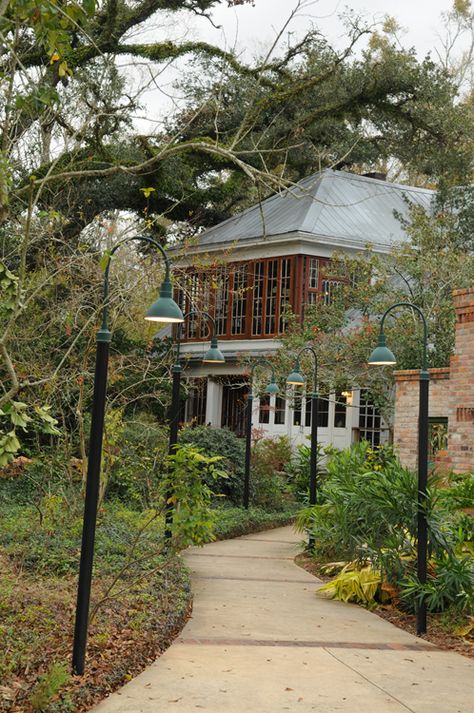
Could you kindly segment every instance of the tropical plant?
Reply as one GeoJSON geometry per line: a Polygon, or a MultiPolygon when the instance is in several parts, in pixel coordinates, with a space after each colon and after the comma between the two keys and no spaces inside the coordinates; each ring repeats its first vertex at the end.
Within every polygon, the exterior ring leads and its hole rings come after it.
{"type": "MultiPolygon", "coordinates": [[[[417,601],[424,598],[431,609],[442,609],[451,606],[469,610],[473,603],[472,575],[474,563],[469,536],[469,524],[452,510],[454,499],[449,497],[442,486],[442,481],[434,476],[430,478],[426,507],[429,547],[429,577],[426,585],[421,586],[416,575],[416,550],[418,495],[417,478],[415,474],[402,466],[390,456],[381,470],[367,470],[368,444],[358,444],[344,451],[333,451],[328,460],[326,478],[322,481],[320,503],[299,513],[297,523],[299,529],[309,531],[315,543],[315,555],[324,561],[337,559],[351,562],[351,573],[369,566],[380,573],[383,582],[400,592],[400,599],[405,607],[412,609],[417,601]]],[[[343,576],[341,586],[352,578],[343,576]]]]}
{"type": "Polygon", "coordinates": [[[197,545],[202,545],[215,539],[214,529],[216,518],[216,513],[211,506],[216,494],[207,483],[216,483],[226,478],[226,473],[217,466],[223,459],[219,456],[210,457],[206,455],[198,448],[187,444],[177,446],[174,454],[168,456],[165,462],[165,472],[160,484],[162,497],[173,509],[171,529],[173,546],[178,549],[182,549],[192,544],[197,545]]]}
{"type": "MultiPolygon", "coordinates": [[[[288,486],[292,493],[301,500],[302,499],[309,500],[311,447],[305,444],[299,444],[285,464],[285,471],[288,477],[288,486]]],[[[325,449],[321,443],[317,443],[317,471],[318,475],[324,473],[326,457],[325,454],[325,449]]],[[[317,489],[318,502],[319,500],[319,489],[317,489]]]]}
{"type": "Polygon", "coordinates": [[[382,579],[381,572],[369,565],[360,567],[359,563],[350,562],[346,564],[337,576],[318,590],[318,592],[322,592],[327,594],[331,597],[340,601],[357,603],[372,608],[382,599],[382,579]]]}

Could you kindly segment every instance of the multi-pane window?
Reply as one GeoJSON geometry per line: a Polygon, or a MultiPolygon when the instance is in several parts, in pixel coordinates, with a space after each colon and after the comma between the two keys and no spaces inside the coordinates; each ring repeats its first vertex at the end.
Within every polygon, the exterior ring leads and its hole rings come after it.
{"type": "Polygon", "coordinates": [[[360,440],[368,441],[372,447],[379,445],[382,425],[382,421],[381,416],[378,410],[371,401],[369,391],[365,389],[360,391],[359,420],[359,434],[360,440]]]}
{"type": "MultiPolygon", "coordinates": [[[[197,304],[199,291],[199,276],[196,274],[191,274],[188,279],[188,311],[192,311],[197,304]]],[[[187,336],[191,339],[197,337],[198,327],[198,315],[195,313],[191,313],[187,320],[187,336]]]]}
{"type": "Polygon", "coordinates": [[[304,277],[306,288],[306,293],[305,302],[309,305],[316,304],[318,300],[319,294],[320,263],[319,258],[309,257],[305,259],[304,267],[305,265],[304,277]]]}
{"type": "MultiPolygon", "coordinates": [[[[324,428],[328,427],[329,417],[329,400],[327,396],[325,397],[318,397],[318,428],[324,428]]],[[[306,399],[305,426],[307,427],[311,427],[312,417],[311,408],[312,400],[309,394],[306,399]]]]}
{"type": "Polygon", "coordinates": [[[192,422],[195,424],[200,425],[205,424],[207,398],[207,378],[203,377],[192,379],[186,405],[186,416],[187,420],[192,422]]]}
{"type": "Polygon", "coordinates": [[[215,294],[215,312],[216,332],[216,336],[221,336],[227,334],[228,316],[227,318],[229,299],[229,277],[226,272],[222,271],[217,280],[217,286],[215,294]]]}
{"type": "Polygon", "coordinates": [[[334,428],[346,428],[347,401],[347,397],[340,392],[337,392],[335,396],[334,428]]]}
{"type": "Polygon", "coordinates": [[[260,336],[263,332],[263,320],[264,298],[264,276],[265,264],[263,261],[255,262],[254,282],[253,289],[253,308],[252,331],[252,336],[260,336]]]}
{"type": "Polygon", "coordinates": [[[319,283],[319,262],[318,258],[311,258],[309,268],[309,289],[318,289],[319,283]]]}
{"type": "Polygon", "coordinates": [[[323,303],[326,305],[331,305],[334,301],[337,294],[340,290],[342,283],[336,280],[322,280],[322,293],[323,303]]]}
{"type": "Polygon", "coordinates": [[[276,396],[275,401],[275,406],[274,421],[275,425],[285,425],[285,418],[286,400],[280,396],[276,396]]]}
{"type": "MultiPolygon", "coordinates": [[[[210,305],[210,274],[204,274],[201,279],[200,289],[199,308],[201,310],[209,313],[210,305]]],[[[200,326],[200,338],[206,339],[210,333],[210,327],[208,319],[204,316],[199,320],[200,326]]]]}
{"type": "Polygon", "coordinates": [[[228,338],[265,338],[284,333],[288,325],[288,318],[291,308],[304,319],[304,307],[312,304],[329,305],[334,301],[343,284],[342,280],[326,278],[328,258],[298,255],[256,259],[248,262],[233,262],[223,265],[187,272],[180,287],[176,292],[176,297],[184,313],[196,309],[199,314],[188,317],[181,333],[184,340],[203,340],[209,337],[209,320],[199,315],[205,310],[216,319],[216,336],[228,338]]]}
{"type": "Polygon", "coordinates": [[[260,397],[259,416],[259,424],[269,424],[270,416],[270,394],[265,394],[260,397]]]}
{"type": "Polygon", "coordinates": [[[303,398],[301,394],[295,392],[293,398],[293,425],[300,426],[302,422],[302,412],[303,398]]]}
{"type": "Polygon", "coordinates": [[[239,335],[245,333],[246,319],[247,293],[247,265],[241,265],[235,271],[233,277],[232,321],[231,335],[239,335]]]}
{"type": "Polygon", "coordinates": [[[278,277],[278,260],[270,260],[267,264],[267,281],[265,317],[265,332],[268,334],[275,334],[276,320],[278,277]]]}
{"type": "Polygon", "coordinates": [[[285,331],[287,319],[286,318],[286,311],[290,304],[291,273],[291,263],[290,259],[283,259],[281,262],[280,291],[280,313],[279,332],[281,333],[285,331]]]}

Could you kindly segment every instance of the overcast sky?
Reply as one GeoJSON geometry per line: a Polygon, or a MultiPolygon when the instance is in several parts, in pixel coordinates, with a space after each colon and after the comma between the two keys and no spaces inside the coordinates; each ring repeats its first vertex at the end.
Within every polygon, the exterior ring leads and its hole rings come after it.
{"type": "MultiPolygon", "coordinates": [[[[382,23],[385,16],[389,15],[395,17],[403,29],[400,38],[404,47],[415,47],[418,57],[422,58],[440,44],[438,35],[443,34],[442,13],[451,9],[454,0],[370,0],[302,0],[304,6],[285,31],[284,40],[288,41],[288,33],[292,33],[290,40],[302,35],[315,25],[326,37],[331,45],[341,48],[347,45],[347,35],[340,16],[350,8],[371,23],[382,23]]],[[[297,4],[297,0],[255,0],[255,7],[248,5],[228,8],[224,0],[222,5],[212,12],[213,22],[221,27],[214,28],[209,21],[189,13],[169,14],[167,23],[158,25],[151,23],[146,30],[140,32],[140,41],[154,42],[158,39],[187,40],[201,40],[227,48],[234,48],[243,59],[251,60],[253,55],[260,55],[267,50],[297,4]]],[[[172,85],[182,71],[186,71],[184,62],[179,62],[173,69],[165,71],[157,81],[150,82],[149,90],[144,98],[146,106],[145,113],[148,118],[139,120],[142,127],[152,131],[164,116],[172,111],[173,103],[167,94],[177,97],[172,85]]],[[[129,75],[132,84],[134,79],[129,75]]]]}
{"type": "MultiPolygon", "coordinates": [[[[431,49],[436,41],[437,32],[441,31],[441,13],[448,11],[452,6],[454,0],[362,0],[344,0],[340,2],[333,0],[306,1],[306,7],[292,23],[289,29],[298,33],[304,33],[312,23],[316,24],[326,35],[330,42],[337,42],[342,36],[344,31],[339,17],[348,7],[372,22],[382,21],[385,15],[393,15],[407,31],[404,37],[404,44],[409,46],[413,45],[422,56],[431,49]]],[[[195,32],[208,40],[221,43],[224,35],[228,43],[232,45],[237,38],[238,47],[250,49],[269,44],[297,4],[295,0],[255,0],[255,7],[247,5],[229,9],[223,5],[212,13],[216,23],[222,25],[223,30],[213,30],[206,21],[199,22],[193,21],[195,32]]]]}

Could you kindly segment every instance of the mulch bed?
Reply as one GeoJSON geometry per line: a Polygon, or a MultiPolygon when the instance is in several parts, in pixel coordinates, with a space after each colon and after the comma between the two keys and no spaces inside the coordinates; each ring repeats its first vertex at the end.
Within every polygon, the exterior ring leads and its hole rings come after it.
{"type": "MultiPolygon", "coordinates": [[[[50,711],[57,713],[83,713],[142,671],[166,650],[182,629],[192,611],[192,596],[187,573],[178,559],[167,562],[167,572],[142,588],[136,588],[120,599],[106,602],[90,627],[85,672],[84,676],[67,676],[57,693],[46,696],[45,705],[39,708],[32,705],[31,698],[38,686],[39,677],[48,673],[55,662],[60,663],[68,674],[71,663],[72,639],[76,585],[76,577],[66,577],[61,580],[43,580],[13,570],[6,559],[2,558],[2,584],[12,584],[11,595],[3,599],[2,619],[6,628],[0,627],[0,639],[3,643],[0,658],[5,670],[0,685],[0,711],[11,713],[30,713],[35,710],[50,711]],[[8,661],[21,654],[20,658],[8,673],[8,661]],[[10,568],[11,576],[6,576],[10,568]]],[[[100,580],[95,583],[96,590],[101,584],[100,580]]]]}
{"type": "MultiPolygon", "coordinates": [[[[452,631],[448,631],[440,624],[440,614],[428,615],[428,633],[420,637],[432,643],[441,649],[455,652],[470,658],[474,658],[474,631],[466,638],[457,635],[452,631]]],[[[414,615],[403,612],[393,606],[380,606],[372,611],[373,613],[411,634],[416,635],[416,619],[414,615]]],[[[296,556],[295,563],[316,577],[325,582],[329,581],[333,578],[325,573],[322,564],[303,553],[296,556]]]]}

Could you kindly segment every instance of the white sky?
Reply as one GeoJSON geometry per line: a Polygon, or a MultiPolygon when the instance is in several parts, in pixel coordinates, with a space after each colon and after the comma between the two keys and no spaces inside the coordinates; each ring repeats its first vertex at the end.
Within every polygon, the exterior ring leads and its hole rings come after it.
{"type": "MultiPolygon", "coordinates": [[[[454,0],[368,0],[302,0],[304,6],[288,27],[283,38],[285,44],[289,37],[293,41],[315,25],[324,34],[330,43],[337,48],[346,47],[347,35],[340,17],[349,8],[371,23],[382,23],[385,16],[394,16],[403,29],[399,39],[404,47],[414,47],[420,59],[440,44],[439,35],[443,35],[443,25],[441,14],[451,9],[454,0]]],[[[297,4],[297,0],[255,0],[255,7],[248,5],[228,8],[224,0],[222,5],[213,11],[212,16],[215,23],[220,28],[214,28],[210,22],[193,14],[184,12],[169,15],[165,24],[161,14],[159,23],[151,24],[137,36],[131,37],[130,41],[150,42],[166,39],[178,41],[202,40],[228,49],[234,48],[243,59],[251,60],[253,55],[261,55],[267,50],[297,4]]],[[[172,111],[173,103],[171,96],[176,96],[172,84],[185,69],[185,63],[180,61],[171,69],[165,69],[157,79],[150,82],[149,90],[144,97],[146,117],[137,118],[142,130],[152,131],[159,125],[161,118],[172,111]]],[[[133,73],[128,77],[133,84],[133,73]]]]}
{"type": "MultiPolygon", "coordinates": [[[[452,7],[453,0],[362,0],[317,0],[313,2],[307,0],[306,6],[293,21],[289,29],[301,34],[313,23],[323,30],[330,42],[337,42],[345,32],[338,16],[348,8],[365,17],[371,22],[381,22],[386,15],[394,16],[407,31],[403,44],[407,46],[414,46],[422,57],[426,54],[437,40],[437,32],[441,31],[442,24],[440,16],[452,7]]],[[[245,5],[230,9],[224,6],[215,10],[213,14],[216,24],[222,25],[222,30],[214,30],[207,22],[192,20],[196,33],[206,40],[221,43],[226,40],[233,45],[237,36],[238,47],[250,49],[268,45],[282,26],[296,4],[296,0],[255,0],[255,7],[245,5]]]]}

